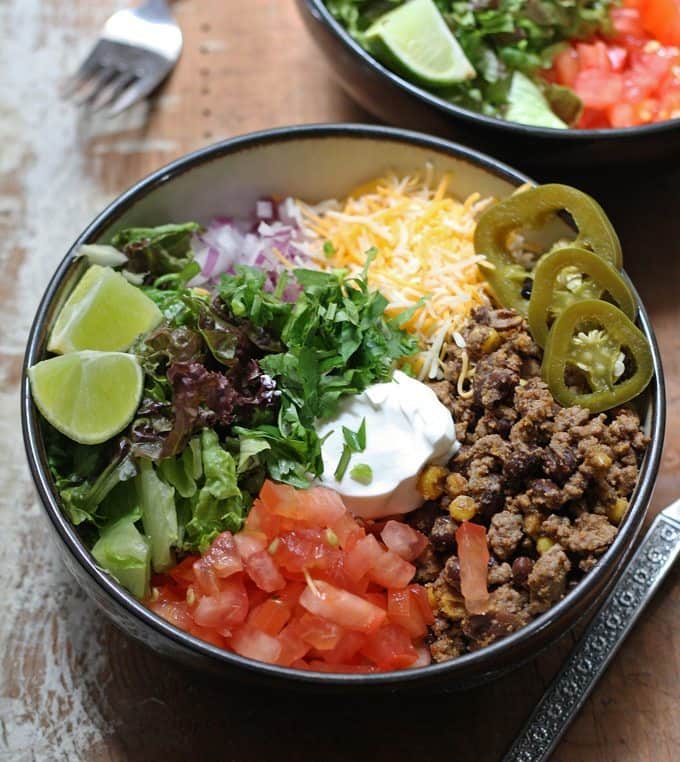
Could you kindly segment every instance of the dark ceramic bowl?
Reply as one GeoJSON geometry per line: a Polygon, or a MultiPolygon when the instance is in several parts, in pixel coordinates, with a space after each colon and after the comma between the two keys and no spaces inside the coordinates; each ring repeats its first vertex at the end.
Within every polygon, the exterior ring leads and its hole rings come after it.
{"type": "Polygon", "coordinates": [[[615,129],[564,130],[528,126],[482,115],[451,103],[408,81],[384,66],[362,48],[334,18],[322,0],[297,0],[297,5],[309,32],[343,88],[366,110],[385,122],[403,127],[431,132],[497,155],[520,166],[543,171],[558,168],[592,167],[596,165],[641,163],[657,160],[669,161],[680,156],[680,119],[636,127],[615,129]]]}
{"type": "Polygon", "coordinates": [[[200,668],[256,683],[329,690],[387,688],[416,684],[458,689],[491,679],[529,659],[568,630],[586,612],[620,573],[642,523],[659,466],[664,426],[664,396],[661,365],[657,345],[644,307],[640,304],[640,324],[654,353],[655,375],[640,410],[651,441],[628,513],[614,542],[595,569],[556,606],[518,632],[489,647],[449,662],[406,671],[368,675],[334,675],[304,672],[254,662],[212,646],[177,629],[144,607],[97,566],[72,525],[62,514],[46,460],[40,417],[31,400],[25,369],[44,357],[48,332],[56,314],[86,266],[73,255],[83,243],[107,242],[119,228],[193,219],[204,223],[220,213],[245,214],[261,196],[294,195],[312,202],[342,194],[391,168],[404,173],[431,163],[436,173],[451,172],[455,190],[463,197],[472,192],[503,197],[529,178],[492,159],[439,139],[395,129],[354,125],[330,125],[286,128],[239,137],[195,152],[157,171],[115,200],[77,239],[54,274],[41,301],[29,337],[22,386],[23,433],[31,472],[65,563],[78,582],[120,628],[157,651],[200,668]]]}

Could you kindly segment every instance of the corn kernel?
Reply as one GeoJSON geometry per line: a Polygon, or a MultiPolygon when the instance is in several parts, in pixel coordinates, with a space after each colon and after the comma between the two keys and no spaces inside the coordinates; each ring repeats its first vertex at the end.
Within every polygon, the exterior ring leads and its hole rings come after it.
{"type": "Polygon", "coordinates": [[[612,459],[604,447],[594,447],[589,453],[587,457],[589,463],[597,470],[607,470],[612,464],[612,459]]]}
{"type": "Polygon", "coordinates": [[[498,332],[493,328],[491,328],[490,333],[483,342],[481,346],[481,351],[486,354],[493,352],[499,346],[501,342],[501,338],[498,332]]]}
{"type": "Polygon", "coordinates": [[[193,606],[196,601],[196,596],[194,588],[191,586],[187,588],[186,597],[186,601],[189,606],[193,606]]]}
{"type": "Polygon", "coordinates": [[[628,507],[628,501],[623,498],[618,498],[614,503],[607,508],[607,516],[612,523],[618,526],[623,518],[628,507]]]}
{"type": "Polygon", "coordinates": [[[449,506],[449,512],[452,518],[458,522],[469,521],[476,515],[478,508],[474,499],[468,496],[460,495],[453,500],[449,506]]]}
{"type": "Polygon", "coordinates": [[[536,512],[526,513],[523,519],[523,527],[526,534],[533,538],[535,538],[539,531],[542,523],[542,519],[539,513],[536,512]]]}
{"type": "Polygon", "coordinates": [[[430,606],[433,610],[437,610],[437,599],[434,590],[431,586],[427,586],[427,594],[428,602],[430,606]]]}
{"type": "Polygon", "coordinates": [[[466,614],[466,608],[462,596],[448,589],[438,591],[437,602],[436,610],[452,621],[459,621],[465,618],[466,614]]]}
{"type": "Polygon", "coordinates": [[[547,550],[555,544],[553,540],[544,536],[540,536],[536,542],[536,549],[539,555],[543,555],[547,550]]]}
{"type": "Polygon", "coordinates": [[[447,469],[442,466],[434,465],[429,465],[422,471],[418,480],[418,490],[426,500],[436,500],[444,493],[444,483],[448,473],[447,469]]]}
{"type": "Polygon", "coordinates": [[[464,494],[468,487],[468,483],[466,478],[460,474],[452,471],[446,478],[445,490],[449,497],[454,498],[458,497],[460,495],[464,494]]]}

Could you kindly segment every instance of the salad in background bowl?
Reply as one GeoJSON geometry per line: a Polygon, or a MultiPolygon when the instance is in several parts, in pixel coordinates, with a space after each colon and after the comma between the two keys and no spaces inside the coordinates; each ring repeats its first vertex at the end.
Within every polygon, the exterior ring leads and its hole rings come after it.
{"type": "Polygon", "coordinates": [[[495,3],[440,0],[327,0],[299,0],[299,5],[313,37],[341,83],[367,110],[390,122],[432,130],[502,154],[525,166],[584,166],[665,156],[677,149],[680,83],[679,69],[680,7],[674,0],[600,0],[593,2],[558,3],[551,0],[504,0],[495,3]]]}
{"type": "Polygon", "coordinates": [[[41,307],[28,353],[24,411],[29,457],[44,502],[75,574],[119,622],[158,649],[216,669],[317,684],[426,678],[471,681],[485,671],[508,668],[566,626],[602,590],[640,524],[660,448],[659,365],[643,313],[637,330],[635,295],[620,274],[621,246],[599,205],[577,190],[554,185],[508,193],[524,179],[475,155],[432,139],[376,128],[329,127],[281,130],[229,142],[175,163],[159,186],[153,177],[115,205],[65,260],[41,307]],[[569,210],[577,228],[547,226],[550,212],[569,210]],[[245,171],[258,179],[251,188],[235,181],[245,171]],[[315,174],[294,173],[314,156],[315,174]],[[526,230],[544,231],[542,243],[526,230]],[[651,397],[641,395],[652,377],[651,397]]]}

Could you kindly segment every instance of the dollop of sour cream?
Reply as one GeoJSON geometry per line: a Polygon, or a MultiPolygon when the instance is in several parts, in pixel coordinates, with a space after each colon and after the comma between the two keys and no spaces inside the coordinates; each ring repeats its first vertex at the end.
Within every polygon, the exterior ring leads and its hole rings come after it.
{"type": "Polygon", "coordinates": [[[338,492],[351,512],[358,516],[372,519],[411,511],[422,505],[423,499],[417,489],[418,476],[424,466],[431,463],[440,464],[447,462],[459,448],[451,413],[437,398],[431,388],[399,371],[395,371],[392,382],[373,384],[360,394],[345,399],[335,417],[317,425],[316,431],[321,439],[324,471],[318,482],[338,492]],[[334,475],[342,455],[344,443],[342,426],[357,432],[364,418],[366,422],[366,449],[360,453],[353,453],[348,468],[340,481],[334,475]],[[351,477],[352,468],[358,464],[367,464],[373,473],[369,484],[363,483],[351,477]]]}

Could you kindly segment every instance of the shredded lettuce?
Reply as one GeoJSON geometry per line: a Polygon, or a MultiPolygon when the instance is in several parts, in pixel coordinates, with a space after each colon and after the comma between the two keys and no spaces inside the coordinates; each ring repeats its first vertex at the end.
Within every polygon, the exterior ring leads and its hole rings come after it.
{"type": "MultiPolygon", "coordinates": [[[[549,68],[561,42],[573,39],[587,39],[597,32],[607,34],[611,27],[609,10],[617,5],[617,0],[434,0],[478,75],[475,79],[438,92],[442,97],[463,106],[493,116],[504,116],[513,73],[517,70],[532,78],[542,68],[549,68]]],[[[327,8],[348,30],[360,44],[364,44],[363,34],[379,16],[402,3],[406,0],[326,0],[327,8]]]]}
{"type": "Polygon", "coordinates": [[[140,471],[136,483],[138,499],[141,510],[141,517],[144,530],[150,541],[152,565],[155,572],[165,571],[174,564],[173,548],[178,544],[178,524],[175,503],[175,490],[160,478],[151,462],[146,459],[140,459],[140,471]]]}
{"type": "Polygon", "coordinates": [[[220,532],[227,530],[237,533],[242,527],[245,511],[244,496],[238,484],[235,460],[232,455],[221,446],[217,434],[209,429],[204,429],[201,435],[202,461],[204,477],[204,484],[191,501],[191,517],[186,524],[186,544],[196,548],[203,552],[220,532]]]}
{"type": "Polygon", "coordinates": [[[136,597],[144,599],[149,593],[151,548],[149,540],[135,527],[140,515],[138,510],[120,519],[102,530],[99,538],[92,548],[92,554],[99,565],[111,574],[136,597]]]}

